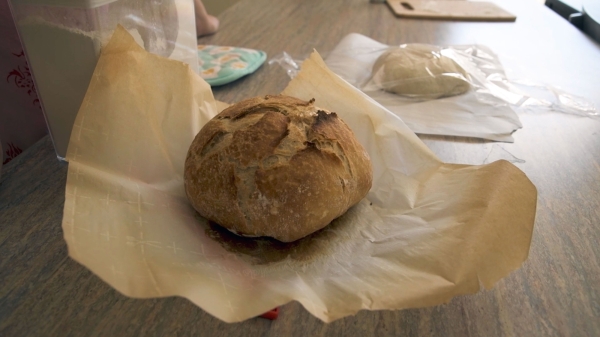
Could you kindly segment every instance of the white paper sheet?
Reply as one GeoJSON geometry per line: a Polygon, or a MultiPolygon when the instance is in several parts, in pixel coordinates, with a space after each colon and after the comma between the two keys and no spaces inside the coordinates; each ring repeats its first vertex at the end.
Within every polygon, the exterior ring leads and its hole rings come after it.
{"type": "MultiPolygon", "coordinates": [[[[456,50],[463,51],[477,47],[480,56],[487,60],[485,64],[477,64],[477,59],[455,58],[472,77],[474,83],[477,87],[462,95],[422,101],[410,100],[382,90],[366,92],[369,96],[400,117],[413,132],[423,134],[475,137],[505,142],[514,142],[511,134],[523,126],[511,106],[520,102],[524,96],[513,93],[502,86],[503,70],[496,56],[484,46],[454,46],[456,50]]],[[[360,34],[353,33],[343,38],[326,59],[326,63],[329,69],[357,88],[361,88],[369,80],[374,63],[381,54],[390,47],[360,34]]]]}

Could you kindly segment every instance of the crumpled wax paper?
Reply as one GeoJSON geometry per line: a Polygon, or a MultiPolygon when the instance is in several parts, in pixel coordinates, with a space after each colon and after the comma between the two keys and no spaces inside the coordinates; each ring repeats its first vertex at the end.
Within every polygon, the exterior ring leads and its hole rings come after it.
{"type": "Polygon", "coordinates": [[[302,70],[283,92],[304,99],[315,98],[318,106],[337,112],[354,131],[371,156],[374,168],[374,185],[366,198],[324,229],[293,243],[283,243],[267,238],[241,238],[198,216],[186,199],[183,184],[183,169],[186,152],[197,132],[218,110],[209,86],[185,64],[150,54],[139,47],[125,30],[119,27],[102,53],[73,129],[68,152],[69,164],[63,222],[64,236],[71,256],[124,295],[139,298],[178,296],[185,297],[219,319],[230,323],[245,320],[292,301],[298,301],[313,315],[326,322],[354,314],[361,309],[376,310],[431,306],[447,302],[454,296],[478,292],[482,285],[487,288],[520,266],[528,254],[536,208],[536,189],[524,174],[509,162],[501,161],[482,166],[443,164],[400,119],[328,70],[317,52],[304,62],[302,70]]]}
{"type": "Polygon", "coordinates": [[[436,99],[409,99],[386,91],[373,89],[373,85],[369,85],[373,66],[378,58],[391,47],[360,34],[352,33],[342,39],[325,60],[328,67],[351,84],[363,90],[372,98],[400,117],[415,133],[424,134],[473,137],[505,142],[513,142],[512,133],[523,127],[513,108],[523,103],[528,98],[508,85],[504,70],[497,57],[489,48],[479,45],[451,46],[442,49],[442,54],[453,59],[469,74],[471,89],[464,94],[436,99]]]}

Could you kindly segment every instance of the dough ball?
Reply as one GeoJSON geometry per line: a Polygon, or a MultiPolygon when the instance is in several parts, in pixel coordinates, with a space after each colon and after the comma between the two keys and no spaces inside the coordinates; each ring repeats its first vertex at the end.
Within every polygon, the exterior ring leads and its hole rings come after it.
{"type": "Polygon", "coordinates": [[[437,98],[457,95],[467,92],[470,87],[467,72],[458,64],[452,58],[442,55],[440,47],[421,44],[409,44],[398,47],[392,48],[381,55],[373,66],[372,72],[373,76],[372,81],[379,87],[387,91],[403,96],[418,98],[437,98]]]}

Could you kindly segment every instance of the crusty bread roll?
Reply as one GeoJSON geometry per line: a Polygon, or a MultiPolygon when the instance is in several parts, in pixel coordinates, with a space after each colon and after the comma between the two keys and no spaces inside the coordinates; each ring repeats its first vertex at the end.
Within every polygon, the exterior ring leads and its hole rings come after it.
{"type": "Polygon", "coordinates": [[[313,100],[308,102],[287,96],[266,96],[245,100],[229,107],[217,115],[202,128],[191,145],[186,158],[184,177],[186,194],[194,208],[204,217],[217,223],[235,233],[246,236],[268,236],[284,242],[295,241],[324,227],[367,195],[372,183],[372,168],[369,156],[349,128],[336,114],[316,107],[313,100]]]}
{"type": "Polygon", "coordinates": [[[373,67],[372,71],[374,83],[386,91],[409,97],[429,99],[458,95],[467,92],[470,88],[468,73],[453,59],[442,54],[440,47],[423,44],[408,44],[399,47],[391,48],[379,57],[373,67]]]}

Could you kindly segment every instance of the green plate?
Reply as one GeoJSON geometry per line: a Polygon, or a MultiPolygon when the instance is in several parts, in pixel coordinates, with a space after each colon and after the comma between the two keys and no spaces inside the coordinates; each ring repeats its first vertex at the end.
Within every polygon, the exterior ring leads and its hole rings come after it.
{"type": "Polygon", "coordinates": [[[266,59],[266,53],[262,51],[236,47],[207,45],[198,45],[199,67],[199,72],[202,78],[212,86],[219,86],[229,83],[254,72],[263,64],[266,59]]]}

